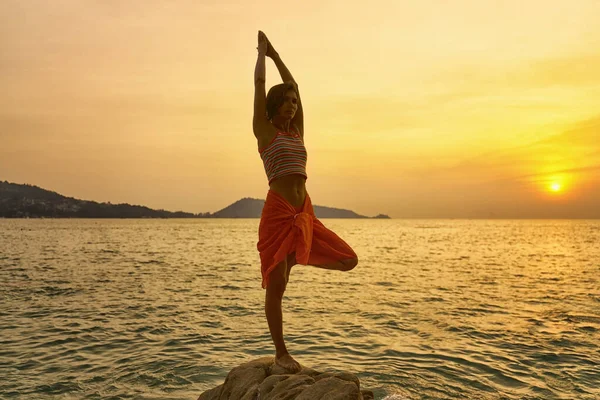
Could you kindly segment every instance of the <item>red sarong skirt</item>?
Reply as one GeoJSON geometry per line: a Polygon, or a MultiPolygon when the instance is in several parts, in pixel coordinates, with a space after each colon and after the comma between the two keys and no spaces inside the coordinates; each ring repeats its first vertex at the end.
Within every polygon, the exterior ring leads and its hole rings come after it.
{"type": "Polygon", "coordinates": [[[300,207],[296,208],[277,192],[269,190],[266,199],[262,212],[259,227],[259,240],[257,244],[257,248],[260,254],[262,279],[262,289],[266,288],[269,282],[269,273],[290,254],[294,252],[298,264],[305,265],[317,265],[326,264],[358,257],[352,248],[336,234],[324,226],[315,216],[311,200],[307,192],[304,204],[300,207]]]}

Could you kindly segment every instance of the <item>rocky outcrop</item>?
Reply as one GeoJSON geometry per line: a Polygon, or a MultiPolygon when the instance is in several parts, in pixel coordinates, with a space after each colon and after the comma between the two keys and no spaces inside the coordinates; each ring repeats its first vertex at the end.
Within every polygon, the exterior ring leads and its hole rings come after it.
{"type": "Polygon", "coordinates": [[[98,203],[94,201],[79,200],[71,197],[67,197],[60,194],[31,185],[23,185],[0,181],[0,218],[203,218],[208,217],[210,213],[200,214],[193,214],[180,211],[176,212],[171,212],[163,210],[154,210],[144,206],[126,204],[98,203]]]}
{"type": "Polygon", "coordinates": [[[379,214],[376,216],[372,218],[376,219],[391,219],[388,215],[384,214],[379,214]]]}
{"type": "MultiPolygon", "coordinates": [[[[210,215],[211,218],[260,218],[264,206],[265,200],[249,198],[244,198],[210,215]]],[[[350,210],[321,206],[313,204],[313,208],[316,218],[350,218],[363,219],[368,217],[358,214],[350,210]]]]}
{"type": "Polygon", "coordinates": [[[298,373],[292,374],[275,364],[273,357],[264,357],[240,365],[232,369],[227,376],[224,383],[201,394],[198,400],[348,400],[373,400],[373,392],[366,390],[361,390],[359,380],[355,375],[345,372],[327,372],[321,373],[309,368],[304,367],[298,373]]]}

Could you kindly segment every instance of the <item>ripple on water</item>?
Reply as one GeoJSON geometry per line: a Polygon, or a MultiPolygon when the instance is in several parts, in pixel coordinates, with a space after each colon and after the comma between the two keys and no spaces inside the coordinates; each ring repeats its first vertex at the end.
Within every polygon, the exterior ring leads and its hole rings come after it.
{"type": "Polygon", "coordinates": [[[69,393],[77,393],[82,391],[83,387],[79,383],[72,381],[60,381],[49,385],[45,384],[36,387],[34,391],[36,393],[46,394],[53,395],[59,395],[69,393]]]}

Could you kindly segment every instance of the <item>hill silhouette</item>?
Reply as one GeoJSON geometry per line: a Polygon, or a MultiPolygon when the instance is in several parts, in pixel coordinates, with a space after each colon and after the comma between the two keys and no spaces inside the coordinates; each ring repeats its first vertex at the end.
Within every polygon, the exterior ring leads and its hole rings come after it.
{"type": "Polygon", "coordinates": [[[32,185],[26,184],[18,184],[0,181],[0,217],[11,218],[20,218],[24,217],[37,218],[41,217],[52,218],[186,218],[201,217],[201,215],[183,212],[171,212],[163,210],[154,210],[144,206],[125,204],[100,203],[93,201],[81,200],[70,197],[32,185]]]}
{"type": "MultiPolygon", "coordinates": [[[[247,198],[243,198],[221,210],[211,214],[211,217],[216,218],[260,218],[265,201],[261,199],[247,198]]],[[[313,206],[316,218],[369,218],[369,217],[358,214],[350,210],[314,205],[313,206]]],[[[374,218],[390,218],[387,216],[381,214],[374,218]]]]}
{"type": "MultiPolygon", "coordinates": [[[[173,212],[164,210],[155,210],[141,205],[101,203],[67,197],[55,192],[32,185],[11,183],[6,181],[0,181],[0,217],[9,218],[260,218],[265,201],[261,199],[244,198],[214,213],[192,213],[180,211],[173,212]]],[[[317,218],[369,218],[347,210],[313,205],[317,218]]],[[[388,218],[390,217],[380,214],[374,218],[388,218]]]]}

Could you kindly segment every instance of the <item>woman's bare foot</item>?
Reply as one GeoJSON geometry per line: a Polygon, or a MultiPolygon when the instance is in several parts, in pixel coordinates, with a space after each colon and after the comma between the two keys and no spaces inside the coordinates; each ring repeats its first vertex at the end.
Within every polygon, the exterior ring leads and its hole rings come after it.
{"type": "Polygon", "coordinates": [[[298,372],[302,369],[301,368],[300,364],[292,358],[292,356],[288,353],[286,353],[286,354],[280,357],[276,357],[275,359],[275,363],[288,371],[294,373],[298,372]]]}

